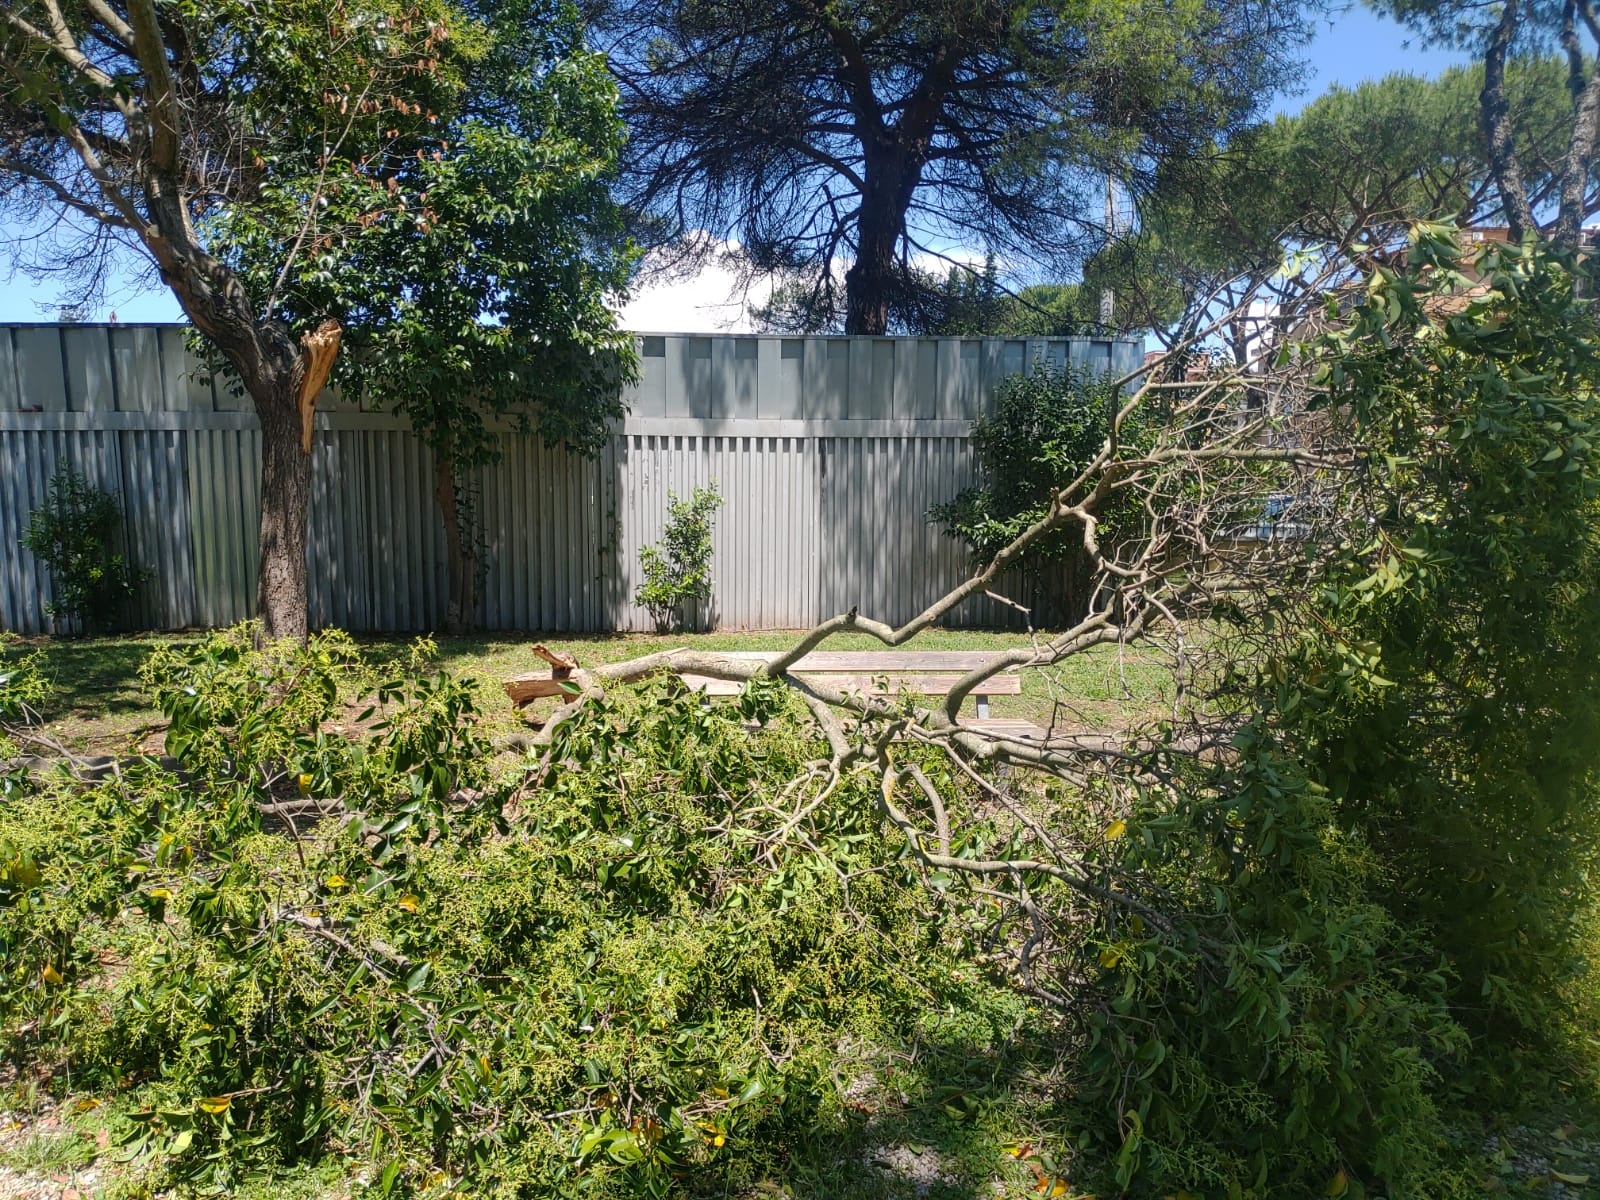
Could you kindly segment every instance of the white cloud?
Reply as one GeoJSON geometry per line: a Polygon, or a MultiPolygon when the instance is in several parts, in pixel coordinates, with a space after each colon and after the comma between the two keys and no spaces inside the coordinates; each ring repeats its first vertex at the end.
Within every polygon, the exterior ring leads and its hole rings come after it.
{"type": "Polygon", "coordinates": [[[691,333],[754,332],[749,307],[766,303],[774,285],[770,279],[749,279],[736,262],[739,251],[737,242],[718,241],[716,250],[694,271],[648,279],[620,310],[621,327],[633,332],[687,332],[691,333]]]}
{"type": "MultiPolygon", "coordinates": [[[[775,283],[771,277],[751,279],[739,263],[740,247],[735,241],[716,240],[716,249],[698,268],[678,274],[664,274],[649,278],[620,310],[620,325],[631,332],[737,333],[755,331],[749,308],[767,303],[775,283]]],[[[981,271],[985,255],[952,248],[945,257],[923,254],[914,256],[915,266],[942,276],[953,261],[981,271]]],[[[841,282],[848,263],[837,263],[835,269],[841,282]]]]}

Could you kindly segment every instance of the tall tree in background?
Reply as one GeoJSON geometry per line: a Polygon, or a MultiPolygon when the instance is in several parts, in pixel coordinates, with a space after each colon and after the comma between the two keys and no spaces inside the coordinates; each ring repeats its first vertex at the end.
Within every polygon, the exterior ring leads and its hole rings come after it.
{"type": "Polygon", "coordinates": [[[1468,49],[1483,60],[1478,115],[1489,168],[1513,239],[1540,232],[1562,247],[1577,249],[1583,220],[1597,208],[1593,173],[1596,145],[1600,132],[1600,14],[1592,0],[1496,0],[1368,0],[1374,8],[1391,15],[1435,43],[1468,49]],[[1558,51],[1565,72],[1564,137],[1555,153],[1528,143],[1518,130],[1510,78],[1519,57],[1558,51]]]}
{"type": "MultiPolygon", "coordinates": [[[[1414,221],[1450,216],[1468,225],[1499,220],[1500,204],[1476,112],[1482,69],[1452,68],[1434,81],[1399,73],[1349,89],[1336,86],[1301,109],[1236,138],[1209,158],[1179,163],[1142,202],[1138,229],[1096,255],[1086,267],[1087,291],[1110,286],[1117,294],[1119,326],[1154,329],[1169,345],[1189,337],[1213,310],[1229,313],[1229,327],[1221,332],[1238,364],[1263,331],[1243,302],[1248,292],[1259,294],[1264,309],[1284,299],[1278,292],[1298,286],[1298,274],[1281,270],[1288,254],[1332,249],[1357,266],[1370,251],[1400,246],[1414,221]]],[[[1519,61],[1507,72],[1506,91],[1513,129],[1546,186],[1565,141],[1566,84],[1562,64],[1549,58],[1519,61]]]]}
{"type": "Polygon", "coordinates": [[[916,284],[910,261],[935,244],[978,246],[1067,270],[1100,240],[1101,180],[1109,172],[1137,188],[1151,181],[1159,165],[1246,125],[1266,96],[1293,74],[1292,56],[1305,30],[1301,4],[1243,0],[1181,5],[1083,0],[837,0],[592,0],[597,35],[620,82],[631,129],[624,196],[652,220],[655,239],[704,246],[716,239],[737,239],[756,271],[811,273],[819,296],[839,308],[834,266],[844,264],[843,328],[849,333],[884,333],[899,293],[916,284]]]}
{"type": "MultiPolygon", "coordinates": [[[[291,272],[281,292],[284,310],[303,322],[331,313],[344,325],[348,348],[338,377],[343,385],[407,416],[432,451],[447,552],[447,629],[458,631],[473,622],[480,565],[472,471],[499,460],[507,426],[586,453],[604,444],[610,418],[621,415],[620,392],[635,370],[632,339],[619,331],[607,299],[626,292],[635,257],[609,186],[624,137],[615,90],[600,56],[584,49],[578,15],[559,0],[506,0],[469,6],[493,40],[469,70],[463,106],[438,132],[437,148],[401,160],[383,182],[389,198],[372,231],[335,262],[291,272]]],[[[266,287],[299,230],[296,208],[256,206],[228,210],[217,223],[227,257],[254,286],[266,287]]]]}
{"type": "Polygon", "coordinates": [[[64,233],[82,230],[91,256],[119,243],[148,257],[189,318],[242,380],[261,422],[262,472],[257,611],[266,637],[306,636],[306,537],[311,465],[312,406],[338,350],[339,328],[334,322],[296,332],[281,316],[277,287],[298,262],[334,262],[365,234],[399,147],[428,142],[436,114],[452,106],[459,86],[458,60],[471,55],[473,38],[455,10],[441,0],[286,0],[268,5],[239,0],[200,4],[175,0],[12,0],[0,12],[0,210],[31,231],[42,208],[65,217],[64,233]],[[252,289],[213,251],[206,222],[222,206],[244,208],[258,203],[294,211],[300,219],[269,286],[252,289]]]}
{"type": "MultiPolygon", "coordinates": [[[[1081,313],[1080,290],[1076,284],[1031,284],[1014,291],[1001,284],[995,255],[989,254],[981,269],[968,265],[951,265],[942,278],[932,272],[910,267],[889,309],[885,332],[915,336],[980,336],[1035,337],[1069,336],[1083,332],[1094,323],[1081,313]]],[[[778,282],[764,303],[752,305],[749,312],[757,327],[769,333],[843,333],[842,315],[818,289],[816,279],[792,275],[778,282]]]]}

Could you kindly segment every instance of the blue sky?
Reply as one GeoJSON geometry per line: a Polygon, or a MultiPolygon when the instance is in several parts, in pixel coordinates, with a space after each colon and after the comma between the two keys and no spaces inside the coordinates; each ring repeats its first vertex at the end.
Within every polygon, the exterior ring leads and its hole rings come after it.
{"type": "Polygon", "coordinates": [[[1468,56],[1462,52],[1425,48],[1418,45],[1412,33],[1391,20],[1379,16],[1360,3],[1350,3],[1318,19],[1317,35],[1308,55],[1314,70],[1301,94],[1281,99],[1279,111],[1294,112],[1306,101],[1335,84],[1350,86],[1400,71],[1432,77],[1451,65],[1468,61],[1468,56]]]}
{"type": "MultiPolygon", "coordinates": [[[[1466,58],[1461,53],[1419,47],[1406,30],[1355,1],[1318,19],[1317,35],[1308,55],[1314,69],[1297,95],[1279,97],[1278,111],[1292,112],[1334,83],[1350,86],[1400,70],[1430,76],[1466,58]]],[[[684,328],[684,314],[705,308],[724,310],[706,329],[726,327],[726,302],[699,305],[700,295],[690,295],[686,289],[705,294],[716,289],[710,279],[697,289],[693,281],[641,297],[631,309],[627,324],[640,329],[658,328],[655,312],[672,315],[676,327],[684,328]]],[[[0,271],[0,322],[54,320],[57,296],[52,283],[39,286],[18,273],[7,282],[0,271]]],[[[113,310],[120,321],[175,321],[182,318],[176,302],[163,287],[136,294],[117,288],[102,311],[89,314],[90,319],[105,320],[113,310]]]]}

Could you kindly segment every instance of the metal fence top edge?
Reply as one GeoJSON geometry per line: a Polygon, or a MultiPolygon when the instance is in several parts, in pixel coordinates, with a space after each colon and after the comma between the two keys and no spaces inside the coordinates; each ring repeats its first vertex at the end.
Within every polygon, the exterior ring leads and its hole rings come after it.
{"type": "MultiPolygon", "coordinates": [[[[860,340],[883,341],[987,341],[1109,343],[1143,346],[1143,338],[1120,335],[1112,335],[898,334],[861,334],[728,331],[720,332],[644,329],[631,329],[622,331],[633,337],[708,338],[811,340],[837,341],[860,340]]],[[[86,321],[78,322],[9,320],[0,322],[0,329],[19,329],[172,330],[187,331],[192,327],[186,322],[140,321],[86,321]]]]}

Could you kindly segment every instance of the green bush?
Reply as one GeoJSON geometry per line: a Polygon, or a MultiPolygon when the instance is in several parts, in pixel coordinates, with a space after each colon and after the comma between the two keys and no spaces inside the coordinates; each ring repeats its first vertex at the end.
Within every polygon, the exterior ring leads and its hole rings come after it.
{"type": "Polygon", "coordinates": [[[167,742],[179,769],[128,765],[120,778],[92,785],[39,776],[0,810],[0,1035],[11,1054],[66,1062],[75,1088],[122,1089],[133,1109],[125,1151],[150,1164],[152,1186],[235,1187],[243,1177],[342,1153],[374,1165],[374,1192],[618,1196],[740,1193],[861,1133],[863,1104],[903,1090],[954,1122],[979,1121],[1028,1036],[1022,999],[962,966],[934,899],[878,833],[873,787],[847,780],[798,842],[771,842],[771,799],[817,749],[780,688],[755,689],[740,706],[709,710],[675,683],[595,704],[565,727],[545,763],[496,759],[481,739],[467,686],[445,677],[375,680],[337,635],[257,651],[241,629],[156,654],[145,674],[172,723],[167,742]],[[759,739],[745,731],[747,716],[767,721],[759,739]],[[371,687],[373,712],[355,709],[371,687]]]}
{"type": "Polygon", "coordinates": [[[712,527],[716,513],[724,502],[714,481],[706,487],[696,486],[688,499],[681,499],[673,492],[668,492],[668,516],[661,543],[641,549],[639,558],[646,580],[638,589],[636,602],[649,610],[659,629],[682,628],[689,604],[708,599],[711,594],[712,527]]]}
{"type": "Polygon", "coordinates": [[[1380,270],[1349,331],[1329,339],[1328,404],[1370,447],[1362,465],[1372,504],[1368,528],[1355,530],[1304,601],[1306,635],[1269,666],[1281,721],[1314,778],[1329,790],[1341,823],[1362,834],[1383,864],[1381,900],[1398,919],[1428,931],[1449,962],[1452,1004],[1477,1043],[1462,1083],[1479,1096],[1527,1095],[1568,1060],[1562,1049],[1575,1020],[1595,1029],[1592,974],[1586,1016],[1571,1004],[1590,965],[1585,932],[1594,920],[1593,878],[1600,856],[1600,343],[1592,308],[1575,297],[1570,263],[1547,251],[1495,245],[1484,250],[1471,277],[1482,282],[1463,302],[1440,304],[1439,296],[1465,287],[1468,262],[1450,229],[1425,226],[1412,245],[1409,271],[1380,270]]]}
{"type": "MultiPolygon", "coordinates": [[[[1010,376],[997,391],[993,411],[973,421],[970,439],[981,482],[931,509],[928,516],[945,534],[968,545],[975,564],[986,565],[996,553],[1045,515],[1054,492],[1076,478],[1102,449],[1122,396],[1113,377],[1069,364],[1059,368],[1040,362],[1029,373],[1010,376]]],[[[1019,564],[1032,575],[1036,625],[1072,624],[1081,618],[1089,602],[1088,587],[1090,565],[1082,546],[1082,529],[1072,525],[1031,547],[1019,564]]],[[[1099,537],[1108,549],[1138,530],[1138,504],[1117,498],[1103,511],[1099,537]]],[[[1125,422],[1120,433],[1127,446],[1148,444],[1154,425],[1140,412],[1125,422]]]]}
{"type": "Polygon", "coordinates": [[[1210,634],[1228,686],[1212,700],[1240,727],[1227,749],[1203,766],[1181,755],[1151,759],[1123,835],[1091,855],[1160,921],[1109,907],[1079,960],[1098,968],[1083,1090],[1085,1142],[1102,1150],[1114,1185],[1230,1196],[1317,1195],[1468,1196],[1483,1190],[1470,1147],[1474,1122],[1545,1102],[1563,1083],[1584,1082],[1597,1026],[1590,949],[1596,918],[1592,880],[1600,845],[1600,463],[1592,447],[1600,422],[1600,345],[1592,314],[1573,299],[1567,264],[1544,251],[1489,247],[1469,277],[1451,230],[1421,228],[1405,269],[1381,269],[1348,324],[1311,347],[1333,432],[1361,449],[1346,483],[1347,542],[1308,547],[1316,567],[1308,584],[1271,595],[1270,625],[1210,634]]]}
{"type": "Polygon", "coordinates": [[[1340,827],[1333,803],[1258,720],[1236,734],[1227,761],[1201,766],[1179,758],[1158,767],[1173,786],[1149,791],[1126,819],[1127,831],[1090,857],[1149,905],[1150,918],[1112,909],[1087,936],[1083,953],[1091,1041],[1080,1062],[1083,1145],[1094,1148],[1111,1185],[1155,1196],[1182,1190],[1207,1196],[1255,1197],[1377,1194],[1438,1199],[1479,1194],[1467,1160],[1448,1146],[1444,1116],[1433,1100],[1440,1065],[1458,1062],[1467,1041],[1444,1001],[1448,983],[1432,943],[1382,907],[1381,866],[1361,838],[1340,827]]]}
{"type": "Polygon", "coordinates": [[[73,624],[90,634],[113,628],[137,590],[142,574],[113,549],[122,515],[115,498],[68,468],[62,468],[51,480],[45,502],[32,511],[20,544],[44,563],[51,577],[53,598],[46,604],[46,612],[57,621],[73,624]]]}

